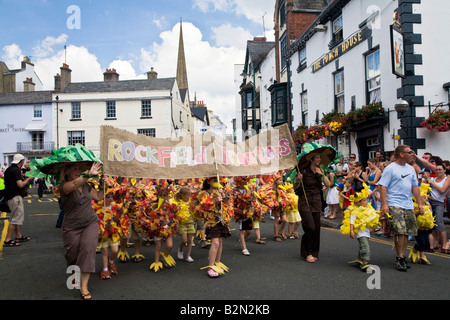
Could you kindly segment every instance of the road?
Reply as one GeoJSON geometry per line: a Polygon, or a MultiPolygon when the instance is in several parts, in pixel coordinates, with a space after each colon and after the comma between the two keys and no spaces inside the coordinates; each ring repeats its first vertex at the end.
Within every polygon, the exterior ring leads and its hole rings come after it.
{"type": "MultiPolygon", "coordinates": [[[[153,261],[154,246],[144,247],[142,252],[146,258],[143,262],[117,263],[120,275],[113,275],[111,280],[100,280],[101,254],[97,255],[97,272],[91,276],[90,289],[94,300],[160,300],[193,301],[199,303],[233,301],[254,303],[260,301],[287,300],[389,300],[420,299],[433,300],[450,299],[450,292],[447,287],[449,280],[450,255],[435,253],[426,255],[433,265],[414,265],[406,272],[400,272],[395,269],[392,240],[375,236],[371,238],[371,262],[376,266],[373,273],[365,273],[346,262],[357,258],[358,242],[341,234],[338,229],[322,227],[320,259],[314,264],[306,263],[299,255],[300,240],[287,240],[276,242],[272,240],[273,221],[267,219],[267,223],[261,223],[262,236],[267,237],[266,244],[257,244],[253,234],[248,241],[250,256],[242,255],[238,241],[236,225],[232,225],[232,236],[224,241],[223,257],[222,262],[230,268],[229,272],[219,278],[211,279],[201,267],[207,266],[208,250],[195,245],[192,253],[195,263],[177,261],[176,267],[155,273],[148,268],[153,261]]],[[[55,228],[58,211],[57,200],[50,194],[40,200],[33,194],[24,199],[26,216],[22,230],[24,235],[30,236],[32,240],[14,248],[4,248],[0,260],[0,300],[80,300],[79,290],[68,290],[66,283],[69,276],[66,271],[62,241],[62,230],[55,228]]],[[[178,246],[180,239],[177,235],[174,248],[178,246]]],[[[132,255],[134,250],[129,247],[128,252],[132,255]]],[[[172,255],[176,259],[175,248],[172,255]]],[[[0,221],[0,230],[4,223],[0,221]]]]}

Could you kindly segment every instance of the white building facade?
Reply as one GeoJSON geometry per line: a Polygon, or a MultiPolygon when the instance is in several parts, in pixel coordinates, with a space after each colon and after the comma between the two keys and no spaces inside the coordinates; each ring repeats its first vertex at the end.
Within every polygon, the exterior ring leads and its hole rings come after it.
{"type": "Polygon", "coordinates": [[[322,123],[323,118],[333,113],[347,114],[367,106],[381,104],[385,114],[380,114],[365,123],[360,123],[347,132],[323,138],[321,142],[332,144],[347,156],[351,153],[356,153],[363,162],[374,156],[377,150],[392,152],[397,145],[403,143],[413,145],[420,156],[423,152],[430,152],[445,159],[450,159],[450,151],[443,147],[443,142],[450,137],[450,132],[436,133],[418,126],[419,122],[437,107],[438,103],[448,104],[448,92],[442,85],[450,81],[450,60],[440,58],[441,53],[450,51],[448,41],[441,41],[438,30],[449,30],[450,20],[444,16],[450,9],[450,2],[443,0],[431,1],[390,0],[357,0],[334,0],[298,40],[293,44],[287,55],[290,80],[290,102],[293,110],[292,125],[294,130],[300,125],[312,126],[322,123]],[[393,46],[391,46],[391,28],[394,12],[398,12],[405,21],[401,21],[404,33],[405,52],[411,51],[409,56],[405,54],[406,77],[402,78],[393,73],[393,46]],[[409,102],[410,108],[403,116],[394,110],[399,98],[409,102]],[[410,120],[409,127],[398,119],[407,115],[410,120]]]}
{"type": "Polygon", "coordinates": [[[23,154],[27,159],[38,158],[50,155],[54,147],[52,119],[53,112],[52,91],[36,91],[34,92],[19,92],[3,94],[0,95],[0,158],[1,164],[6,163],[10,165],[14,154],[19,153],[23,154]]]}
{"type": "Polygon", "coordinates": [[[57,103],[57,110],[55,114],[54,124],[57,135],[55,139],[58,147],[80,143],[84,145],[95,153],[100,151],[100,125],[108,125],[134,133],[161,138],[175,138],[184,132],[191,132],[193,125],[188,98],[183,101],[177,86],[176,78],[163,78],[158,79],[111,81],[80,83],[70,83],[60,92],[55,92],[53,98],[57,103]]]}

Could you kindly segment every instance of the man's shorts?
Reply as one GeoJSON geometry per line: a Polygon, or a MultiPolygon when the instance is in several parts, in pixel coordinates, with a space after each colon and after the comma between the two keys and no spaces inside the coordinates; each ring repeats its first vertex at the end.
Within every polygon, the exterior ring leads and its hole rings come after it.
{"type": "Polygon", "coordinates": [[[417,221],[413,209],[405,209],[397,207],[389,206],[389,214],[392,218],[387,219],[388,226],[394,235],[406,235],[417,236],[417,221]]]}
{"type": "Polygon", "coordinates": [[[10,207],[11,215],[11,221],[10,223],[14,225],[22,225],[24,220],[24,213],[23,198],[19,195],[18,195],[7,201],[9,209],[10,207]]]}

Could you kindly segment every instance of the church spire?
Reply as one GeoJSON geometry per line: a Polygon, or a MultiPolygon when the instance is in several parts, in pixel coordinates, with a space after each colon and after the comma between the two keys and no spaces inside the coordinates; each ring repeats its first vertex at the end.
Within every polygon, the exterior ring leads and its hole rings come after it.
{"type": "Polygon", "coordinates": [[[185,55],[184,48],[183,36],[182,27],[182,23],[180,19],[180,26],[179,45],[178,50],[177,71],[177,75],[176,77],[178,85],[180,90],[187,90],[188,88],[187,72],[185,55]]]}

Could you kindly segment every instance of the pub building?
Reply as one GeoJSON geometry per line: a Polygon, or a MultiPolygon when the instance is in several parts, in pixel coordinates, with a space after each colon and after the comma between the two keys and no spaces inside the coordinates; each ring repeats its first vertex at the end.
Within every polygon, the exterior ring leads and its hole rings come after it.
{"type": "Polygon", "coordinates": [[[333,0],[309,27],[291,46],[286,55],[289,78],[289,101],[292,112],[292,127],[294,131],[301,125],[310,126],[320,125],[337,113],[348,115],[357,113],[360,108],[368,111],[363,118],[348,123],[349,127],[343,132],[325,134],[320,142],[333,145],[347,157],[352,153],[359,155],[358,159],[364,163],[380,150],[389,155],[400,144],[408,144],[420,155],[427,151],[450,160],[450,150],[442,147],[450,137],[450,132],[437,132],[421,127],[420,123],[436,110],[449,110],[448,76],[450,69],[449,59],[440,59],[438,54],[449,50],[448,43],[437,42],[436,32],[449,29],[450,21],[443,16],[450,8],[450,2],[445,0],[433,2],[418,0],[333,0]],[[434,10],[438,7],[447,10],[434,10]]]}

